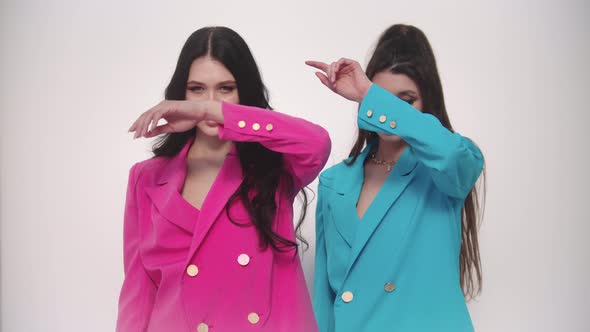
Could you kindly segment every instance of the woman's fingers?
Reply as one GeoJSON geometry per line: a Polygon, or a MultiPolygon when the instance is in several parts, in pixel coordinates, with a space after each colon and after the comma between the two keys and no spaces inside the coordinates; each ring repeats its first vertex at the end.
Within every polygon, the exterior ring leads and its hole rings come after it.
{"type": "Polygon", "coordinates": [[[134,132],[136,126],[136,122],[135,122],[130,126],[132,127],[129,127],[128,131],[129,133],[134,132]]]}
{"type": "Polygon", "coordinates": [[[155,113],[161,110],[161,106],[162,104],[161,103],[149,110],[144,117],[141,124],[141,132],[139,132],[139,136],[142,137],[146,137],[147,134],[150,128],[149,127],[155,113]]]}
{"type": "Polygon", "coordinates": [[[157,122],[159,121],[159,117],[162,112],[162,110],[153,111],[150,117],[147,126],[146,130],[147,129],[146,133],[148,133],[152,130],[157,126],[157,122]]]}
{"type": "Polygon", "coordinates": [[[153,111],[152,111],[148,113],[144,119],[142,126],[141,138],[142,137],[146,137],[146,135],[148,131],[150,123],[154,113],[153,111]]]}
{"type": "Polygon", "coordinates": [[[147,111],[141,114],[131,126],[128,130],[130,132],[134,132],[134,139],[141,137],[146,137],[149,131],[150,131],[157,126],[157,121],[162,117],[165,112],[164,101],[159,103],[155,106],[151,108],[147,111]]]}
{"type": "Polygon", "coordinates": [[[137,118],[128,130],[130,132],[136,132],[138,128],[140,121],[145,113],[144,111],[138,118],[137,118]]]}
{"type": "Polygon", "coordinates": [[[178,128],[183,128],[191,122],[199,122],[204,115],[204,112],[198,108],[203,106],[196,102],[180,101],[170,101],[164,100],[141,115],[129,129],[130,131],[135,132],[134,138],[145,137],[153,137],[165,132],[169,132],[178,128]],[[164,119],[169,126],[157,126],[161,119],[164,119]],[[180,127],[175,124],[169,125],[172,122],[176,122],[181,121],[180,127]]]}
{"type": "Polygon", "coordinates": [[[153,108],[141,114],[135,122],[130,129],[130,130],[135,132],[134,137],[134,139],[141,137],[143,134],[145,122],[147,118],[151,112],[153,108]]]}
{"type": "Polygon", "coordinates": [[[159,113],[160,112],[155,112],[151,117],[148,124],[146,132],[146,136],[147,135],[156,127],[157,127],[157,121],[159,121],[157,117],[159,113]]]}
{"type": "Polygon", "coordinates": [[[330,81],[332,84],[335,83],[336,79],[336,70],[335,72],[336,66],[336,62],[332,62],[330,65],[329,70],[329,75],[330,81]]]}
{"type": "Polygon", "coordinates": [[[312,67],[316,68],[325,72],[326,73],[328,69],[329,66],[325,63],[318,61],[313,61],[309,60],[311,61],[305,61],[305,64],[312,67]]]}
{"type": "Polygon", "coordinates": [[[342,58],[335,62],[335,64],[334,69],[337,74],[338,72],[341,68],[342,62],[342,58]]]}
{"type": "Polygon", "coordinates": [[[142,136],[147,137],[148,133],[156,127],[159,120],[172,106],[171,101],[163,100],[150,110],[145,125],[144,132],[142,136]]]}
{"type": "Polygon", "coordinates": [[[134,125],[134,139],[140,137],[140,136],[142,129],[142,125],[146,115],[147,115],[147,112],[144,112],[136,121],[134,125]]]}
{"type": "Polygon", "coordinates": [[[362,71],[359,64],[355,61],[350,59],[344,58],[340,58],[342,59],[338,60],[335,69],[337,77],[338,75],[339,74],[349,74],[353,72],[358,69],[362,71]]]}
{"type": "Polygon", "coordinates": [[[149,138],[157,136],[161,134],[173,132],[173,128],[167,123],[167,124],[162,125],[154,128],[150,131],[147,133],[146,138],[149,138]]]}
{"type": "Polygon", "coordinates": [[[315,72],[316,75],[324,85],[333,90],[333,85],[336,80],[336,62],[333,62],[329,65],[323,62],[310,60],[304,62],[310,66],[318,69],[324,72],[323,73],[319,72],[315,72]]]}
{"type": "Polygon", "coordinates": [[[328,64],[318,61],[314,61],[310,60],[304,62],[308,65],[323,71],[326,75],[331,83],[333,83],[337,80],[338,74],[341,70],[349,65],[355,66],[354,65],[357,61],[350,59],[344,57],[328,65],[328,64]]]}
{"type": "Polygon", "coordinates": [[[133,132],[136,125],[136,122],[137,121],[133,122],[133,124],[129,127],[128,132],[133,132]]]}
{"type": "Polygon", "coordinates": [[[162,117],[164,113],[164,112],[161,111],[157,111],[152,120],[150,130],[149,128],[148,134],[151,134],[152,131],[158,127],[158,124],[162,117]]]}
{"type": "Polygon", "coordinates": [[[325,74],[320,72],[316,72],[315,74],[319,79],[323,85],[324,85],[330,89],[333,90],[328,78],[325,74]]]}
{"type": "Polygon", "coordinates": [[[335,71],[336,73],[340,72],[340,70],[350,63],[350,60],[345,58],[340,58],[336,63],[335,67],[335,71]]]}

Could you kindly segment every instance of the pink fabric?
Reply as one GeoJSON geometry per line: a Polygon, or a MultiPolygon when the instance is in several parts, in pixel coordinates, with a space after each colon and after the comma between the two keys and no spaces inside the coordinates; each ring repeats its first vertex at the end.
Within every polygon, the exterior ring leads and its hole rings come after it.
{"type": "MultiPolygon", "coordinates": [[[[180,194],[186,175],[186,156],[192,140],[174,158],[153,158],[137,164],[130,170],[124,224],[124,255],[125,279],[120,293],[117,332],[159,332],[196,331],[200,323],[207,324],[210,332],[259,331],[286,332],[309,332],[318,331],[299,258],[291,252],[283,253],[259,249],[258,236],[254,227],[239,227],[230,222],[223,207],[242,181],[242,171],[235,148],[228,155],[200,210],[193,208],[180,194]],[[195,263],[200,271],[193,277],[187,275],[186,267],[195,263]],[[237,262],[240,254],[248,254],[250,263],[243,267],[237,262]],[[254,312],[261,318],[253,325],[247,317],[254,312]]],[[[293,194],[312,181],[322,169],[330,153],[330,138],[324,129],[307,121],[268,110],[223,103],[224,125],[220,126],[219,135],[221,139],[242,142],[259,142],[269,149],[283,153],[285,167],[293,176],[296,188],[286,188],[277,193],[277,216],[275,220],[276,231],[284,237],[294,240],[293,217],[293,194]],[[267,124],[272,124],[272,130],[267,130],[267,124]]],[[[231,209],[232,218],[237,221],[248,221],[248,214],[240,202],[231,209]]]]}

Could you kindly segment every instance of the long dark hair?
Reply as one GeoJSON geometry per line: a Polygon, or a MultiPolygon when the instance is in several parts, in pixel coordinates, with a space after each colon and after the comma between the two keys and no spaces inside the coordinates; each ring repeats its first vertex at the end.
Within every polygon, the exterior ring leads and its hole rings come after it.
{"type": "MultiPolygon", "coordinates": [[[[206,27],[196,31],[188,38],[181,51],[173,76],[165,91],[165,100],[186,100],[187,82],[191,65],[194,60],[203,56],[208,56],[222,63],[232,74],[236,81],[240,104],[273,110],[269,104],[268,93],[250,49],[238,33],[227,27],[206,27]]],[[[287,251],[298,247],[297,242],[283,237],[274,231],[273,222],[276,212],[275,195],[280,186],[292,187],[293,181],[292,177],[284,171],[282,155],[268,149],[256,142],[235,142],[245,178],[226,204],[225,210],[230,220],[238,226],[249,226],[235,222],[230,215],[230,208],[235,201],[239,199],[247,210],[260,238],[261,247],[265,249],[269,246],[278,251],[287,251]]],[[[178,153],[190,138],[196,135],[196,128],[185,132],[168,134],[159,138],[153,147],[154,157],[171,157],[178,153]]],[[[307,246],[307,242],[300,236],[300,228],[305,217],[307,205],[307,198],[305,191],[301,191],[303,202],[301,217],[296,227],[297,238],[307,246]]]]}
{"type": "MultiPolygon", "coordinates": [[[[423,112],[434,115],[444,127],[453,132],[449,117],[445,105],[442,87],[433,51],[424,33],[414,26],[398,24],[390,27],[380,36],[374,52],[367,66],[366,75],[370,80],[379,72],[387,70],[395,74],[404,74],[410,78],[416,83],[423,101],[423,112]]],[[[480,189],[475,185],[466,198],[462,211],[462,238],[460,256],[460,282],[465,296],[469,299],[473,298],[481,293],[482,273],[477,231],[483,214],[483,204],[485,200],[485,166],[480,189]],[[482,194],[480,199],[478,191],[482,194]]],[[[370,141],[376,138],[376,133],[364,130],[359,130],[357,139],[349,155],[352,159],[349,164],[354,163],[365,145],[370,141]]]]}

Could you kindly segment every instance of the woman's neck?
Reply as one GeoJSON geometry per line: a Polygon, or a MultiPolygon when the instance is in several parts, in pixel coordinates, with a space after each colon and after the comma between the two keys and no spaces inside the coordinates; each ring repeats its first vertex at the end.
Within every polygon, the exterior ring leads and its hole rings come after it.
{"type": "Polygon", "coordinates": [[[408,145],[405,141],[401,140],[391,141],[386,141],[380,138],[379,139],[378,146],[377,150],[375,154],[375,158],[382,160],[389,161],[397,161],[400,157],[404,150],[408,145]]]}
{"type": "Polygon", "coordinates": [[[197,131],[196,137],[188,152],[187,159],[187,166],[189,170],[192,168],[205,165],[216,166],[216,165],[220,166],[223,162],[226,156],[231,150],[233,142],[229,141],[225,141],[215,137],[201,134],[197,131]]]}

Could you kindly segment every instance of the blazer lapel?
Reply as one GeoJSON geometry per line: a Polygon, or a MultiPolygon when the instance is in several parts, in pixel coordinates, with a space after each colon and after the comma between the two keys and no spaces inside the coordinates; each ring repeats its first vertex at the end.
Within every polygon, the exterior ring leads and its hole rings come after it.
{"type": "Polygon", "coordinates": [[[337,194],[331,206],[331,219],[335,226],[335,228],[340,235],[351,248],[354,241],[357,225],[359,221],[357,216],[355,207],[356,203],[352,198],[351,195],[345,195],[337,194]]]}
{"type": "Polygon", "coordinates": [[[169,160],[163,168],[155,185],[145,188],[146,192],[157,209],[159,214],[185,231],[192,234],[195,221],[198,215],[196,209],[191,209],[188,202],[184,201],[180,193],[183,186],[186,175],[186,156],[193,140],[191,139],[185,145],[181,151],[175,156],[169,160]]]}
{"type": "Polygon", "coordinates": [[[194,230],[194,234],[189,252],[187,258],[187,264],[192,258],[192,257],[202,243],[211,227],[217,219],[219,215],[224,209],[231,196],[238,188],[243,180],[242,169],[235,145],[226,157],[220,170],[203,203],[199,217],[194,230]]]}
{"type": "Polygon", "coordinates": [[[157,209],[159,214],[182,229],[186,232],[192,234],[193,232],[194,224],[198,218],[198,214],[197,210],[186,205],[190,203],[182,202],[183,198],[172,185],[166,184],[159,187],[152,187],[146,188],[146,192],[157,209]]]}
{"type": "MultiPolygon", "coordinates": [[[[351,254],[349,265],[345,277],[347,277],[353,265],[369,239],[375,230],[411,181],[415,174],[414,170],[418,164],[411,147],[408,146],[401,155],[398,162],[389,175],[374,200],[370,205],[358,226],[351,254]]],[[[392,245],[397,246],[399,245],[409,220],[395,220],[396,230],[390,237],[392,245]]]]}
{"type": "Polygon", "coordinates": [[[359,155],[354,164],[350,165],[345,176],[340,179],[334,185],[335,194],[333,200],[329,205],[333,223],[335,224],[335,228],[349,246],[352,247],[355,239],[357,228],[359,223],[359,219],[356,207],[364,179],[364,161],[374,144],[369,144],[359,155]]]}

